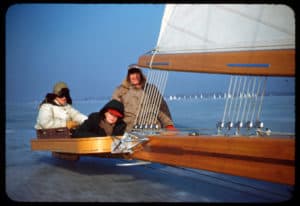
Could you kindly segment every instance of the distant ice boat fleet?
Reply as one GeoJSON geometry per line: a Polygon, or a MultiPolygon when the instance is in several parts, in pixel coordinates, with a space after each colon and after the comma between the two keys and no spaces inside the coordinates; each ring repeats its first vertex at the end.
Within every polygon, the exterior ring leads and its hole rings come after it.
{"type": "MultiPolygon", "coordinates": [[[[228,98],[228,99],[236,97],[233,95],[225,93],[200,93],[202,94],[190,95],[172,95],[165,97],[165,100],[173,101],[188,100],[197,100],[218,99],[224,99],[228,98]]],[[[253,98],[257,96],[256,94],[246,93],[240,93],[237,97],[240,98],[253,98]]]]}

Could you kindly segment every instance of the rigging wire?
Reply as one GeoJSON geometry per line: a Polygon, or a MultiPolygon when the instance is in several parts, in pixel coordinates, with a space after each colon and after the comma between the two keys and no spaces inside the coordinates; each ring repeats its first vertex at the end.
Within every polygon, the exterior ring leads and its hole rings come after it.
{"type": "Polygon", "coordinates": [[[234,97],[236,88],[237,76],[234,76],[234,84],[233,88],[232,95],[230,98],[232,99],[230,99],[229,112],[228,117],[229,121],[233,122],[231,121],[233,121],[233,116],[232,112],[233,113],[231,108],[232,106],[232,102],[234,101],[234,97]]]}
{"type": "Polygon", "coordinates": [[[241,82],[242,78],[239,76],[237,77],[238,81],[238,84],[235,97],[234,102],[233,112],[234,114],[233,119],[235,115],[236,119],[237,118],[238,108],[238,103],[240,100],[240,94],[241,82]]]}
{"type": "Polygon", "coordinates": [[[241,123],[242,121],[242,117],[240,118],[241,105],[242,105],[243,100],[245,97],[244,95],[245,91],[245,87],[247,80],[246,76],[245,78],[244,76],[242,91],[240,93],[240,100],[239,104],[238,111],[236,118],[236,122],[238,122],[240,120],[241,123]]]}
{"type": "Polygon", "coordinates": [[[250,116],[252,111],[253,111],[253,103],[254,91],[256,84],[256,77],[253,77],[252,80],[252,90],[250,91],[249,98],[250,98],[249,101],[248,107],[246,115],[246,120],[251,121],[249,117],[250,116]]]}
{"type": "Polygon", "coordinates": [[[258,109],[257,116],[256,115],[256,120],[259,121],[262,109],[263,100],[265,93],[266,85],[267,77],[264,77],[264,83],[262,92],[260,102],[258,109]]]}
{"type": "Polygon", "coordinates": [[[153,53],[149,66],[150,70],[149,70],[147,79],[141,100],[139,106],[138,113],[135,121],[135,125],[140,125],[141,127],[145,126],[146,127],[156,124],[157,119],[163,98],[163,96],[166,85],[168,75],[168,71],[163,71],[152,69],[152,65],[154,57],[157,52],[157,48],[153,53]]]}
{"type": "Polygon", "coordinates": [[[228,106],[229,96],[231,91],[232,83],[233,76],[231,76],[230,79],[230,81],[227,93],[226,98],[225,106],[222,120],[222,124],[223,122],[224,124],[225,118],[227,115],[227,110],[228,106]]]}
{"type": "Polygon", "coordinates": [[[260,92],[261,82],[262,79],[260,78],[258,82],[258,84],[256,90],[256,94],[254,96],[254,101],[253,110],[251,116],[251,120],[253,123],[255,113],[256,113],[257,100],[260,92]]]}

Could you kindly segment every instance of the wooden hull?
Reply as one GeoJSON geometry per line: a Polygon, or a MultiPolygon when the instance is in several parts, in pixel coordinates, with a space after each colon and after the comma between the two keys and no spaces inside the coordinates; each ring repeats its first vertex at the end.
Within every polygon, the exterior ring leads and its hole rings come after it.
{"type": "MultiPolygon", "coordinates": [[[[118,155],[121,157],[143,160],[177,166],[187,167],[206,170],[228,174],[258,179],[273,182],[285,184],[294,185],[295,181],[295,142],[294,138],[266,137],[236,137],[214,136],[203,135],[199,136],[165,135],[149,136],[149,141],[143,144],[138,146],[132,154],[122,155],[118,155]]],[[[69,156],[66,154],[72,154],[70,158],[75,155],[87,155],[107,157],[116,157],[111,152],[112,137],[97,137],[95,138],[61,139],[31,139],[31,146],[32,150],[42,150],[55,152],[54,155],[59,157],[60,152],[65,156],[69,156]]]]}
{"type": "Polygon", "coordinates": [[[295,182],[295,144],[294,139],[278,138],[245,137],[203,136],[196,137],[186,136],[152,136],[147,144],[140,150],[133,153],[132,157],[136,159],[146,160],[166,164],[193,168],[206,170],[228,174],[258,179],[267,181],[293,185],[295,182]]]}
{"type": "MultiPolygon", "coordinates": [[[[157,69],[175,71],[196,72],[207,73],[224,74],[270,76],[295,76],[295,49],[285,49],[283,50],[247,51],[229,52],[218,52],[196,53],[158,54],[154,55],[152,64],[152,68],[157,69]]],[[[138,64],[142,67],[150,68],[149,67],[152,57],[152,55],[147,54],[139,57],[138,64]]]]}

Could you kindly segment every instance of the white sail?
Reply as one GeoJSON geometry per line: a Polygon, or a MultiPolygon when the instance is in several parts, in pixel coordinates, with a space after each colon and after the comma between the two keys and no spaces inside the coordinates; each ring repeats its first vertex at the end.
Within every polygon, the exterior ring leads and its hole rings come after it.
{"type": "Polygon", "coordinates": [[[285,5],[267,4],[170,4],[166,5],[159,36],[157,43],[157,50],[160,52],[172,53],[183,52],[198,52],[221,51],[260,50],[267,49],[274,49],[295,48],[295,20],[293,10],[289,7],[285,5]]]}
{"type": "Polygon", "coordinates": [[[159,36],[156,47],[149,53],[142,55],[139,59],[138,64],[142,67],[150,67],[156,69],[178,71],[200,72],[207,73],[275,76],[295,76],[295,16],[293,11],[290,7],[280,4],[167,4],[163,16],[159,36]]]}

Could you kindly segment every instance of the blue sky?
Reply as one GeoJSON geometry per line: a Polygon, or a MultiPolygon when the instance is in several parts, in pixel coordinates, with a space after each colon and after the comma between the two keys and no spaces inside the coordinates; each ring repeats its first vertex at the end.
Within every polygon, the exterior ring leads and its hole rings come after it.
{"type": "MultiPolygon", "coordinates": [[[[8,8],[6,15],[5,27],[6,87],[6,101],[23,101],[34,100],[41,101],[47,93],[52,91],[54,83],[58,81],[64,81],[69,85],[73,99],[78,99],[94,97],[109,96],[125,77],[128,65],[137,62],[138,57],[155,47],[158,36],[164,8],[164,4],[16,4],[8,8]]],[[[214,91],[227,91],[229,75],[218,75],[191,73],[170,72],[165,94],[172,95],[182,93],[190,93],[214,91]]],[[[267,87],[267,91],[293,91],[295,82],[293,78],[270,78],[267,87]]]]}

